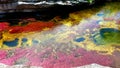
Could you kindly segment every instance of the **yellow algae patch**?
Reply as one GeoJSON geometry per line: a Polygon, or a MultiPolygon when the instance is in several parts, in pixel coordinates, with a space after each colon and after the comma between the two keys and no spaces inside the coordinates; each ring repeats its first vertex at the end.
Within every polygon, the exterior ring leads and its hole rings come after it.
{"type": "Polygon", "coordinates": [[[112,55],[112,53],[116,50],[114,49],[116,48],[111,45],[97,45],[92,42],[94,41],[86,40],[82,42],[78,42],[72,41],[72,43],[83,48],[87,50],[94,50],[101,54],[109,54],[112,55]],[[103,52],[104,53],[102,53],[102,52],[103,52]]]}
{"type": "Polygon", "coordinates": [[[64,19],[64,20],[60,22],[65,25],[70,26],[77,24],[79,24],[82,19],[91,17],[91,16],[96,12],[92,11],[92,9],[90,10],[84,10],[72,13],[69,14],[69,18],[68,19],[64,19]]]}
{"type": "Polygon", "coordinates": [[[59,42],[59,43],[62,42],[63,43],[64,42],[64,43],[68,43],[70,40],[69,36],[70,34],[75,34],[75,35],[78,35],[78,33],[76,33],[75,31],[68,31],[64,33],[59,34],[59,36],[56,35],[56,42],[59,42]],[[69,39],[68,38],[69,38],[69,39]],[[67,40],[68,39],[68,40],[67,40]]]}
{"type": "Polygon", "coordinates": [[[98,53],[103,54],[108,54],[112,55],[112,54],[115,50],[115,48],[111,46],[98,46],[96,47],[95,48],[95,49],[98,53]]]}
{"type": "Polygon", "coordinates": [[[49,30],[51,28],[47,28],[47,27],[42,30],[44,31],[49,30]]]}
{"type": "Polygon", "coordinates": [[[27,44],[29,44],[29,47],[32,43],[31,44],[32,40],[32,39],[31,35],[35,33],[33,32],[25,33],[21,33],[11,34],[7,32],[4,32],[3,35],[2,39],[0,41],[0,48],[3,49],[11,49],[19,47],[23,46],[22,45],[21,42],[22,44],[22,38],[27,38],[28,39],[27,44]],[[9,42],[15,40],[17,38],[18,39],[18,43],[17,46],[11,47],[8,46],[2,43],[5,41],[9,42]]]}
{"type": "Polygon", "coordinates": [[[116,21],[112,21],[108,22],[105,21],[103,22],[98,23],[100,24],[101,28],[118,28],[118,24],[117,26],[116,21]]]}
{"type": "Polygon", "coordinates": [[[66,23],[63,24],[67,26],[72,26],[73,24],[73,22],[69,21],[66,23]]]}

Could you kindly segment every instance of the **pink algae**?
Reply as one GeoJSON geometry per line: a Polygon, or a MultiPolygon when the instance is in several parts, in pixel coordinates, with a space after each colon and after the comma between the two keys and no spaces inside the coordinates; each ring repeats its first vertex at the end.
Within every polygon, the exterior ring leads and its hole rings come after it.
{"type": "Polygon", "coordinates": [[[7,55],[7,52],[3,50],[0,50],[0,60],[5,59],[7,55]]]}
{"type": "Polygon", "coordinates": [[[36,53],[33,51],[36,49],[23,49],[19,48],[18,50],[17,48],[13,56],[6,58],[6,54],[7,55],[5,51],[0,51],[0,55],[3,55],[1,56],[0,57],[0,63],[3,63],[9,65],[14,65],[16,61],[20,59],[20,58],[27,57],[25,58],[29,60],[25,62],[24,65],[35,66],[42,66],[44,68],[65,68],[76,67],[90,64],[95,63],[106,66],[110,66],[111,65],[113,61],[110,57],[110,55],[101,55],[94,51],[87,51],[83,49],[79,48],[81,49],[72,50],[74,51],[69,54],[63,53],[64,52],[59,52],[53,53],[51,49],[45,49],[45,52],[44,50],[36,53]],[[46,55],[48,56],[45,56],[46,55]]]}

